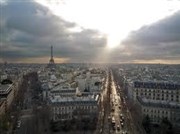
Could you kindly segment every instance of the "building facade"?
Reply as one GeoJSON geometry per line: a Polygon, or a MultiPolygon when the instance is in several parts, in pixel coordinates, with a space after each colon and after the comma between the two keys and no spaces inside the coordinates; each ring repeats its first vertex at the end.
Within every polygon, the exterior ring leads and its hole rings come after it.
{"type": "Polygon", "coordinates": [[[0,85],[0,100],[5,103],[0,103],[4,105],[0,108],[5,108],[0,110],[7,112],[5,111],[7,111],[7,110],[10,106],[15,96],[15,85],[13,84],[7,84],[3,85],[0,85]]]}
{"type": "Polygon", "coordinates": [[[180,85],[171,83],[159,82],[140,82],[136,81],[135,83],[134,81],[133,95],[133,99],[136,100],[137,100],[137,97],[148,98],[146,99],[155,100],[160,100],[165,101],[163,100],[170,102],[175,102],[180,103],[180,85]]]}
{"type": "Polygon", "coordinates": [[[91,95],[93,96],[75,97],[65,97],[55,96],[50,99],[50,103],[49,103],[51,107],[51,119],[54,121],[66,120],[70,120],[74,118],[96,118],[98,115],[99,109],[98,104],[99,106],[99,96],[97,95],[91,95]]]}
{"type": "Polygon", "coordinates": [[[149,116],[151,121],[151,123],[158,124],[160,124],[162,120],[162,119],[167,118],[170,122],[174,124],[178,124],[180,120],[180,104],[174,103],[168,103],[164,101],[162,102],[152,101],[145,99],[139,98],[137,99],[141,110],[142,115],[143,119],[145,116],[149,116]]]}
{"type": "Polygon", "coordinates": [[[179,122],[180,122],[180,85],[171,83],[155,82],[136,82],[138,81],[134,82],[133,94],[133,98],[134,100],[140,107],[143,118],[144,117],[148,115],[150,117],[151,123],[159,124],[162,120],[163,118],[167,118],[171,123],[175,124],[179,122]]]}

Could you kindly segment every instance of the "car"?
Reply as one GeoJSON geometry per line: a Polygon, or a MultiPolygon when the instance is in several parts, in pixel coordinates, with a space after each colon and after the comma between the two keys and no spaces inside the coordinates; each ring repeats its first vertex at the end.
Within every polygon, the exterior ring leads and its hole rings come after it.
{"type": "Polygon", "coordinates": [[[121,127],[123,128],[124,127],[124,123],[121,123],[121,127]]]}
{"type": "Polygon", "coordinates": [[[123,120],[124,120],[124,117],[121,113],[120,115],[120,119],[123,120]]]}
{"type": "Polygon", "coordinates": [[[111,119],[110,115],[109,117],[108,115],[108,121],[112,120],[111,119]]]}
{"type": "Polygon", "coordinates": [[[21,124],[21,121],[19,119],[17,122],[17,128],[20,128],[21,124]]]}
{"type": "Polygon", "coordinates": [[[124,117],[120,117],[120,120],[124,121],[124,117]]]}
{"type": "Polygon", "coordinates": [[[120,130],[120,126],[118,124],[117,126],[117,130],[119,131],[120,130]]]}
{"type": "Polygon", "coordinates": [[[116,130],[115,124],[113,127],[113,130],[116,130]]]}

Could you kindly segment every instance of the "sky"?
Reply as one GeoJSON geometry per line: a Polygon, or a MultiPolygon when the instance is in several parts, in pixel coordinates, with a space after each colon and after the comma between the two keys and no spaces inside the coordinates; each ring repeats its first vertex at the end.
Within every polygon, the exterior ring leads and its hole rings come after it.
{"type": "Polygon", "coordinates": [[[53,45],[54,51],[54,58],[56,63],[86,63],[90,62],[99,63],[152,63],[175,64],[180,64],[180,0],[151,0],[147,1],[141,0],[91,0],[0,0],[0,62],[27,63],[48,63],[50,58],[50,46],[53,45]]]}

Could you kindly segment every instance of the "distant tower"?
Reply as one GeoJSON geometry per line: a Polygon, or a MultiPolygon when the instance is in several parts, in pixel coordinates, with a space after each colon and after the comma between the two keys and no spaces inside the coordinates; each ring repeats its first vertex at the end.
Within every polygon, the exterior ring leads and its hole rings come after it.
{"type": "Polygon", "coordinates": [[[55,63],[53,57],[53,46],[51,46],[51,58],[50,58],[48,67],[55,67],[55,63]]]}
{"type": "Polygon", "coordinates": [[[53,53],[53,46],[51,46],[51,57],[49,61],[49,64],[54,64],[53,53]]]}

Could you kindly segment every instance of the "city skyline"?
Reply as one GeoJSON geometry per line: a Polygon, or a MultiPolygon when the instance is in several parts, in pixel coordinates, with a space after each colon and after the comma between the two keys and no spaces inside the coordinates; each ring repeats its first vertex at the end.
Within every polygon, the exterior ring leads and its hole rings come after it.
{"type": "Polygon", "coordinates": [[[75,4],[71,1],[62,1],[56,0],[56,2],[43,0],[28,0],[24,1],[16,0],[1,0],[0,29],[1,56],[0,61],[2,63],[6,61],[9,63],[11,62],[18,63],[48,63],[49,59],[49,49],[51,45],[54,47],[54,59],[56,63],[78,63],[82,62],[101,63],[151,63],[174,64],[180,64],[180,29],[179,25],[180,21],[180,1],[176,0],[168,1],[149,2],[149,5],[143,2],[138,0],[131,7],[129,3],[116,1],[104,3],[100,0],[98,2],[92,1],[87,4],[80,0],[75,4]],[[150,11],[153,7],[154,11],[150,11]],[[109,8],[109,12],[105,10],[109,8]],[[150,7],[146,9],[147,5],[150,7]],[[139,5],[140,1],[142,5],[139,5]],[[121,9],[118,8],[119,5],[121,9]]]}

